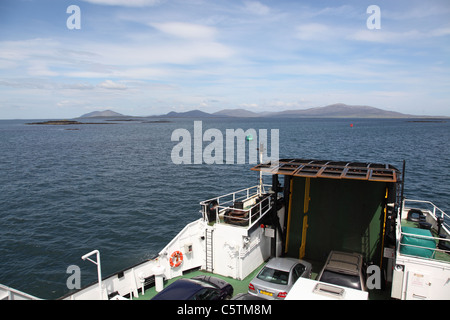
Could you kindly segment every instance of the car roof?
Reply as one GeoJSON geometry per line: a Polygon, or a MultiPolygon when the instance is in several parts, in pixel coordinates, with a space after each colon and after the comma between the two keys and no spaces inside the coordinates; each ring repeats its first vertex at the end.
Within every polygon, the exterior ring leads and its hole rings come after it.
{"type": "Polygon", "coordinates": [[[292,267],[301,262],[300,260],[291,258],[280,258],[276,257],[278,258],[273,258],[267,263],[265,267],[269,267],[270,268],[288,272],[292,269],[292,267]]]}
{"type": "Polygon", "coordinates": [[[208,287],[212,288],[212,286],[206,283],[197,280],[191,279],[179,279],[171,284],[162,291],[157,294],[153,299],[156,300],[163,300],[167,299],[174,300],[184,300],[190,298],[194,294],[203,288],[208,287]]]}
{"type": "Polygon", "coordinates": [[[329,256],[326,264],[325,269],[334,270],[351,274],[358,274],[361,267],[362,259],[362,255],[355,253],[349,253],[336,251],[332,251],[329,256]]]}

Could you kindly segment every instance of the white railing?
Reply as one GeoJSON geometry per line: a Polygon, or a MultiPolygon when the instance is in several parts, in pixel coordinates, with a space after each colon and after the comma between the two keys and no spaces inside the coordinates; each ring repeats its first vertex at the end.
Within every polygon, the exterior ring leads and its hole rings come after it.
{"type": "Polygon", "coordinates": [[[410,233],[405,232],[401,232],[401,238],[399,249],[400,253],[406,255],[410,255],[422,258],[427,258],[431,259],[440,260],[436,253],[440,252],[448,254],[448,250],[441,249],[435,246],[439,243],[445,243],[448,247],[450,244],[450,239],[440,238],[436,237],[410,233]],[[404,237],[408,237],[418,239],[430,240],[434,243],[435,247],[430,247],[413,244],[403,243],[402,241],[404,237]],[[414,248],[419,250],[415,252],[411,251],[409,254],[406,250],[406,248],[414,248]],[[422,252],[420,253],[416,252],[422,252]]]}
{"type": "Polygon", "coordinates": [[[0,284],[0,300],[43,300],[41,299],[36,297],[18,290],[0,284]]]}
{"type": "MultiPolygon", "coordinates": [[[[450,233],[449,228],[450,216],[430,201],[408,199],[404,199],[402,216],[399,218],[406,219],[410,209],[420,210],[425,216],[428,216],[432,219],[427,219],[427,223],[431,223],[431,228],[436,231],[439,229],[439,224],[438,219],[440,218],[442,222],[439,232],[447,237],[445,238],[432,236],[432,234],[428,235],[404,232],[400,221],[397,225],[397,234],[399,241],[398,250],[397,254],[411,255],[417,257],[428,259],[441,260],[435,255],[439,252],[446,254],[449,254],[450,242],[450,233]],[[419,242],[420,239],[427,241],[428,239],[428,246],[421,245],[417,243],[413,244],[404,242],[407,237],[414,242],[419,242]]],[[[443,260],[448,261],[448,259],[443,260]]]]}
{"type": "MultiPolygon", "coordinates": [[[[266,193],[261,193],[262,188],[258,185],[213,198],[200,202],[202,209],[202,214],[204,219],[209,222],[223,223],[233,225],[250,227],[256,223],[259,219],[261,217],[271,209],[270,195],[266,193]]],[[[268,184],[262,187],[270,187],[268,184]]]]}

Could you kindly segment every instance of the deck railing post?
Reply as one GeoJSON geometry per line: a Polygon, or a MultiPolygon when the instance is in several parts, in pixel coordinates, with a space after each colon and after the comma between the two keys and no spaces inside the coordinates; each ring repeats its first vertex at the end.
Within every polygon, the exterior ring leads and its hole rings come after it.
{"type": "Polygon", "coordinates": [[[98,250],[94,250],[83,256],[81,257],[83,260],[87,260],[86,259],[97,265],[98,281],[99,288],[99,292],[100,300],[103,300],[102,277],[101,274],[100,252],[98,250]],[[96,260],[98,261],[94,261],[88,257],[94,254],[96,254],[96,260]]]}

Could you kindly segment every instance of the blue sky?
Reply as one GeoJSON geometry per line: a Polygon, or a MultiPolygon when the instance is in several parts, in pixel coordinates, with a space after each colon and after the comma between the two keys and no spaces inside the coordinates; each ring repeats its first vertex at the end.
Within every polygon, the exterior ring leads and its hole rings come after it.
{"type": "Polygon", "coordinates": [[[422,115],[450,115],[450,4],[449,0],[411,1],[372,1],[198,0],[0,0],[0,119],[63,118],[76,117],[91,111],[111,109],[124,114],[142,116],[197,109],[208,112],[231,108],[243,108],[255,111],[277,111],[315,107],[336,103],[371,106],[399,112],[422,115]],[[73,14],[66,11],[71,4],[80,8],[80,29],[68,29],[67,21],[73,14]],[[380,29],[370,29],[367,24],[374,12],[366,12],[370,5],[378,5],[380,29]]]}

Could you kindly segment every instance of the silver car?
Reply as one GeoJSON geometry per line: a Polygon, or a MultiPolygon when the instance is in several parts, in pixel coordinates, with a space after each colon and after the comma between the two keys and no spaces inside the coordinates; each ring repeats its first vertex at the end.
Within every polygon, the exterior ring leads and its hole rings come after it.
{"type": "Polygon", "coordinates": [[[360,290],[367,291],[365,277],[365,273],[363,269],[363,258],[362,254],[336,251],[331,251],[324,266],[317,279],[319,281],[360,290]]]}
{"type": "Polygon", "coordinates": [[[292,258],[272,258],[249,284],[248,293],[267,299],[284,299],[296,280],[301,277],[310,278],[312,265],[305,261],[292,258]]]}

